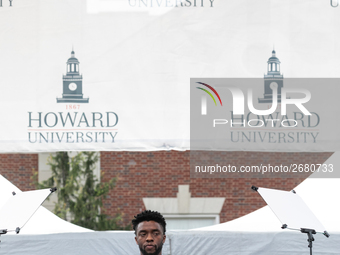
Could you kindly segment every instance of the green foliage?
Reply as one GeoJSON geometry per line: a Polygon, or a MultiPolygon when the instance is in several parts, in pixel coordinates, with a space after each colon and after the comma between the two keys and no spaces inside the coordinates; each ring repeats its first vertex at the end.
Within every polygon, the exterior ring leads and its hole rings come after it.
{"type": "Polygon", "coordinates": [[[57,152],[55,156],[50,155],[48,163],[52,171],[52,177],[40,184],[36,182],[38,188],[44,188],[57,187],[57,195],[58,199],[54,211],[56,215],[77,225],[94,230],[105,230],[126,229],[130,226],[123,228],[120,224],[122,221],[122,214],[117,214],[113,219],[101,212],[103,201],[111,189],[115,187],[116,178],[112,178],[109,182],[99,182],[93,172],[98,161],[98,153],[94,152],[80,152],[75,156],[70,158],[68,152],[57,152]]]}

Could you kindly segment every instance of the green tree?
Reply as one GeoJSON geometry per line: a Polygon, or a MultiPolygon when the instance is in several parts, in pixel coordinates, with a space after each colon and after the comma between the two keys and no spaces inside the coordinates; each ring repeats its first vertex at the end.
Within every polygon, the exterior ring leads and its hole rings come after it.
{"type": "Polygon", "coordinates": [[[55,156],[50,155],[48,162],[52,171],[52,176],[47,180],[41,183],[36,183],[39,188],[44,188],[57,187],[57,200],[54,211],[56,215],[77,225],[95,230],[129,229],[130,226],[122,227],[122,214],[118,214],[114,217],[110,217],[102,212],[103,201],[106,197],[110,190],[114,188],[116,181],[116,177],[107,182],[99,182],[93,172],[98,161],[98,153],[94,152],[80,152],[75,156],[70,158],[68,152],[57,152],[55,156]]]}

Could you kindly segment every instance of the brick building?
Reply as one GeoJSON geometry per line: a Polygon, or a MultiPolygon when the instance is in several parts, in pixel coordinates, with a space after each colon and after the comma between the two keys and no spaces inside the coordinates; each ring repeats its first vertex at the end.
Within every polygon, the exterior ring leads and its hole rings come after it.
{"type": "MultiPolygon", "coordinates": [[[[178,226],[180,222],[196,219],[192,226],[200,226],[197,221],[202,220],[203,224],[225,222],[247,214],[265,205],[261,197],[250,189],[252,185],[263,187],[290,190],[298,185],[305,178],[264,178],[260,179],[240,178],[236,179],[226,178],[190,178],[190,151],[125,152],[100,152],[100,169],[104,174],[103,182],[113,177],[118,177],[115,189],[111,191],[104,205],[103,211],[113,216],[118,212],[123,213],[124,224],[129,224],[135,214],[145,209],[157,209],[166,215],[167,220],[174,220],[174,226],[178,226]]],[[[23,191],[34,189],[31,178],[34,170],[42,171],[42,154],[0,154],[0,173],[23,191]]],[[[328,152],[320,153],[305,153],[253,152],[222,152],[231,165],[241,166],[245,161],[249,164],[261,161],[276,165],[292,162],[300,164],[319,164],[324,162],[333,154],[328,152]]]]}

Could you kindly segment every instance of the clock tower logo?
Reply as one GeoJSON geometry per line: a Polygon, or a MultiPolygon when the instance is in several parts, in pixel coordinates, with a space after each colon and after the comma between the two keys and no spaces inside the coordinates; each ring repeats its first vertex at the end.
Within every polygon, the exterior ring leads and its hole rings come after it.
{"type": "Polygon", "coordinates": [[[62,98],[57,98],[57,103],[89,103],[89,98],[83,98],[82,75],[79,74],[79,62],[77,58],[75,58],[75,54],[73,50],[72,49],[71,56],[67,62],[67,70],[66,75],[63,75],[63,91],[62,98]]]}

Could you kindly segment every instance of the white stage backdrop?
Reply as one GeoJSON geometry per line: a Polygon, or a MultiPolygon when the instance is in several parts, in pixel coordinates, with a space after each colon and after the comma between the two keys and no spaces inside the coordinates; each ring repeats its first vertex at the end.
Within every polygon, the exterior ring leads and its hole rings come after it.
{"type": "MultiPolygon", "coordinates": [[[[190,148],[190,78],[263,78],[267,70],[267,63],[274,47],[281,66],[280,75],[293,78],[335,78],[340,76],[340,52],[339,48],[340,30],[340,7],[334,9],[326,0],[265,0],[261,1],[241,0],[51,0],[47,1],[33,0],[2,0],[0,10],[1,37],[0,35],[0,152],[30,152],[68,150],[185,150],[190,148]]],[[[330,96],[322,99],[321,107],[327,108],[328,117],[321,120],[322,126],[337,125],[339,113],[338,86],[327,92],[330,96]]],[[[235,143],[229,150],[274,150],[261,144],[255,146],[244,143],[235,143]]],[[[303,151],[335,151],[335,147],[318,147],[312,144],[303,147],[303,151]]],[[[276,150],[291,150],[290,143],[276,150]]],[[[335,132],[334,142],[338,142],[338,136],[335,132]]]]}

